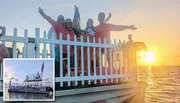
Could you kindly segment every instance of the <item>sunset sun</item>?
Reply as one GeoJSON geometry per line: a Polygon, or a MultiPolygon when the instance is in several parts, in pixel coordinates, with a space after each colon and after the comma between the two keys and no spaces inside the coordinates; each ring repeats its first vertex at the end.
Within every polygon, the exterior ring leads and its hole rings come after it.
{"type": "Polygon", "coordinates": [[[145,52],[145,53],[142,59],[144,59],[142,60],[148,63],[153,63],[155,60],[155,56],[153,52],[151,51],[147,51],[149,52],[145,52]]]}

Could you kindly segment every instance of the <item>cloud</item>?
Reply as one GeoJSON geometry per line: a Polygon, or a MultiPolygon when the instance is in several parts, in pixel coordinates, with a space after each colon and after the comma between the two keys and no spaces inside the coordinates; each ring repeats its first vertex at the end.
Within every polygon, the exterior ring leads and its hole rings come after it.
{"type": "Polygon", "coordinates": [[[4,71],[5,77],[4,79],[5,83],[9,83],[9,80],[13,77],[14,77],[13,67],[11,66],[5,66],[4,69],[5,67],[4,71]]]}

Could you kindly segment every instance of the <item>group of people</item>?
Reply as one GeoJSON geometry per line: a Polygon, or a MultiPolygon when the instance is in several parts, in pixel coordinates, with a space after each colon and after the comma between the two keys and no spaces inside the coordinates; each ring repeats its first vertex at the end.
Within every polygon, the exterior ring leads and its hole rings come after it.
{"type": "MultiPolygon", "coordinates": [[[[65,19],[63,15],[59,15],[56,22],[55,20],[54,20],[49,16],[45,13],[44,13],[43,9],[39,7],[39,9],[38,11],[42,17],[48,21],[52,26],[52,27],[50,30],[50,32],[52,32],[54,28],[56,36],[54,36],[56,39],[60,39],[60,32],[62,35],[62,40],[67,40],[67,36],[69,33],[70,37],[70,40],[73,41],[74,39],[74,35],[76,35],[78,39],[81,35],[85,38],[88,36],[91,38],[94,37],[96,38],[96,42],[98,42],[98,39],[101,38],[101,43],[104,43],[104,38],[106,38],[106,43],[109,43],[110,39],[110,31],[122,31],[128,29],[132,30],[136,30],[137,28],[133,25],[128,26],[122,25],[116,25],[108,23],[107,23],[108,21],[111,17],[111,13],[109,13],[109,15],[105,20],[105,14],[104,12],[100,12],[98,15],[99,25],[95,26],[94,27],[93,19],[91,18],[88,19],[86,24],[86,28],[83,30],[80,25],[80,18],[79,7],[75,6],[74,7],[75,10],[74,15],[74,19],[72,20],[69,18],[65,19]]],[[[56,74],[56,75],[58,78],[60,74],[59,73],[59,51],[58,44],[55,48],[56,54],[56,66],[54,67],[58,68],[55,70],[56,74]]],[[[72,45],[70,48],[71,54],[70,52],[71,58],[71,67],[74,67],[74,63],[73,61],[74,53],[72,45]]],[[[67,46],[64,45],[63,48],[63,58],[67,58],[67,46]]],[[[52,35],[48,35],[49,39],[53,37],[52,35]]],[[[109,59],[109,55],[107,59],[108,61],[109,59]]],[[[72,68],[71,71],[74,71],[72,68]]]]}
{"type": "MultiPolygon", "coordinates": [[[[47,20],[52,26],[53,27],[49,30],[51,31],[55,30],[55,34],[57,34],[54,36],[56,39],[60,39],[60,32],[62,35],[62,40],[67,40],[67,36],[69,33],[70,37],[71,42],[72,41],[74,40],[74,36],[75,34],[77,38],[80,38],[81,34],[86,39],[88,35],[90,38],[94,37],[96,38],[96,42],[98,42],[98,39],[101,38],[101,43],[104,43],[104,38],[106,38],[106,43],[109,43],[110,39],[110,31],[120,31],[128,29],[132,30],[136,30],[137,28],[132,25],[128,26],[120,25],[116,25],[108,23],[107,23],[108,21],[111,17],[111,12],[109,15],[105,20],[105,14],[104,12],[100,12],[98,15],[99,24],[98,26],[94,26],[93,19],[91,18],[88,19],[86,24],[86,28],[83,30],[81,29],[80,24],[80,16],[79,9],[76,5],[75,8],[74,19],[72,20],[69,18],[65,19],[63,15],[59,15],[57,19],[57,21],[53,20],[50,16],[46,15],[42,9],[40,8],[39,7],[39,12],[43,18],[47,20]]],[[[59,61],[60,63],[59,58],[60,54],[59,51],[59,47],[58,44],[55,48],[56,53],[55,72],[55,76],[58,77],[60,76],[59,65],[60,67],[59,61]]],[[[71,46],[70,49],[71,53],[70,62],[70,67],[72,67],[70,73],[72,75],[74,75],[74,55],[73,46],[71,46]]],[[[67,46],[64,45],[63,48],[63,58],[67,58],[67,46]]],[[[90,52],[91,57],[90,61],[91,65],[91,71],[93,71],[93,65],[92,52],[90,52]]],[[[87,55],[85,55],[84,58],[84,64],[85,70],[87,67],[87,55]]],[[[63,68],[63,75],[64,77],[67,73],[67,68],[63,68]]],[[[110,63],[110,55],[107,55],[107,59],[109,65],[110,63]]],[[[85,48],[84,50],[84,54],[87,54],[87,50],[85,48]]],[[[80,53],[81,51],[79,49],[78,54],[79,52],[78,58],[80,58],[80,53]]],[[[52,35],[48,35],[49,39],[53,37],[52,35]]],[[[57,86],[55,87],[59,87],[59,83],[56,83],[57,86]]],[[[103,49],[102,51],[102,55],[104,53],[103,49]]],[[[97,55],[97,58],[101,57],[97,55]]],[[[108,48],[107,51],[109,50],[108,48]]],[[[80,64],[79,61],[78,63],[80,64]]],[[[50,32],[49,34],[51,34],[50,32]]],[[[84,42],[86,42],[85,40],[84,42]]]]}
{"type": "MultiPolygon", "coordinates": [[[[111,13],[109,13],[109,17],[108,15],[107,19],[104,12],[100,12],[98,15],[98,17],[99,25],[95,26],[94,27],[93,19],[91,18],[88,19],[86,24],[86,28],[83,30],[80,25],[80,18],[79,7],[75,6],[74,7],[74,11],[75,9],[73,21],[69,18],[64,19],[66,18],[62,15],[59,15],[56,22],[55,20],[54,20],[44,12],[42,8],[39,7],[38,11],[43,18],[49,22],[52,26],[52,27],[50,30],[50,32],[55,31],[56,36],[51,35],[51,33],[49,33],[48,38],[50,39],[53,37],[57,38],[55,39],[60,39],[60,32],[62,35],[62,40],[67,40],[67,36],[69,33],[70,37],[70,40],[73,41],[75,36],[76,36],[78,41],[81,35],[85,38],[88,36],[91,38],[94,37],[96,38],[96,42],[98,42],[99,38],[101,38],[101,43],[104,43],[104,38],[106,38],[106,43],[109,43],[110,39],[110,32],[113,31],[122,31],[128,29],[132,30],[136,30],[137,28],[133,25],[128,26],[122,25],[116,25],[108,23],[107,23],[111,17],[111,13]]],[[[56,55],[55,62],[56,60],[55,67],[56,67],[55,72],[56,72],[55,76],[58,77],[60,76],[59,67],[59,55],[60,57],[59,49],[59,45],[56,45],[55,49],[56,55]]],[[[2,63],[3,58],[7,58],[9,57],[9,53],[7,48],[4,45],[0,44],[0,63],[2,63]]],[[[73,63],[74,53],[73,46],[70,46],[70,55],[71,61],[70,66],[73,67],[74,67],[74,61],[73,63]]],[[[67,58],[67,46],[63,45],[63,58],[67,58]]],[[[63,70],[66,72],[62,74],[64,74],[68,71],[67,70],[63,70]]],[[[109,60],[109,56],[107,56],[107,60],[109,60]]],[[[71,69],[72,72],[75,70],[71,69]]],[[[103,51],[102,54],[104,53],[103,51]]]]}

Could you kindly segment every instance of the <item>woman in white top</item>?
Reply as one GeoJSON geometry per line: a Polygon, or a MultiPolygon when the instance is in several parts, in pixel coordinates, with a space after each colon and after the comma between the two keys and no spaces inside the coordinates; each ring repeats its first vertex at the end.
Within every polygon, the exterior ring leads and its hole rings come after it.
{"type": "Polygon", "coordinates": [[[91,36],[95,35],[96,31],[94,25],[93,26],[93,21],[90,17],[87,22],[87,25],[85,30],[85,34],[88,35],[93,35],[91,36]]]}
{"type": "MultiPolygon", "coordinates": [[[[94,36],[96,32],[96,27],[94,27],[93,21],[90,17],[87,21],[86,29],[85,30],[85,34],[91,36],[89,35],[94,36]]],[[[109,16],[105,19],[105,23],[107,23],[111,17],[111,13],[109,13],[109,16]]]]}
{"type": "MultiPolygon", "coordinates": [[[[84,30],[86,35],[89,36],[90,36],[90,42],[93,42],[93,38],[91,37],[95,36],[96,32],[96,28],[94,26],[93,20],[90,18],[87,20],[86,29],[84,30]]],[[[94,66],[93,61],[93,48],[90,48],[90,54],[91,68],[93,74],[94,71],[93,66],[94,68],[93,64],[94,66]]],[[[84,60],[87,61],[87,49],[84,49],[84,60]]],[[[105,19],[105,23],[109,21],[108,20],[111,18],[111,13],[109,13],[109,16],[105,19]]],[[[84,66],[87,66],[87,62],[83,63],[86,65],[84,66]]]]}

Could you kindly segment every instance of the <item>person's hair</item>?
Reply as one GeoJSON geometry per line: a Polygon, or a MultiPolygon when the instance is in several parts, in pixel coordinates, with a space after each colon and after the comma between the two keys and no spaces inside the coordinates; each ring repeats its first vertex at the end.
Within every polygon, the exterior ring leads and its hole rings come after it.
{"type": "Polygon", "coordinates": [[[69,18],[67,18],[64,23],[64,27],[67,29],[72,30],[73,26],[73,23],[71,19],[69,18]],[[67,28],[68,25],[66,24],[69,24],[70,22],[70,24],[72,27],[71,28],[67,28]],[[67,22],[68,20],[69,22],[67,22]]]}
{"type": "Polygon", "coordinates": [[[63,15],[59,15],[57,18],[58,21],[60,17],[61,18],[64,20],[64,16],[63,15]]]}
{"type": "Polygon", "coordinates": [[[100,16],[101,18],[102,16],[103,21],[105,18],[105,13],[104,12],[100,12],[98,15],[98,20],[100,16]]]}
{"type": "Polygon", "coordinates": [[[66,24],[68,20],[72,23],[72,20],[69,18],[68,17],[65,21],[66,24]]]}
{"type": "MultiPolygon", "coordinates": [[[[96,32],[94,25],[91,26],[93,27],[91,27],[94,32],[96,32]]],[[[87,20],[90,21],[93,23],[93,20],[90,18],[87,20]]],[[[86,32],[88,28],[87,25],[85,30],[86,32]]]]}

